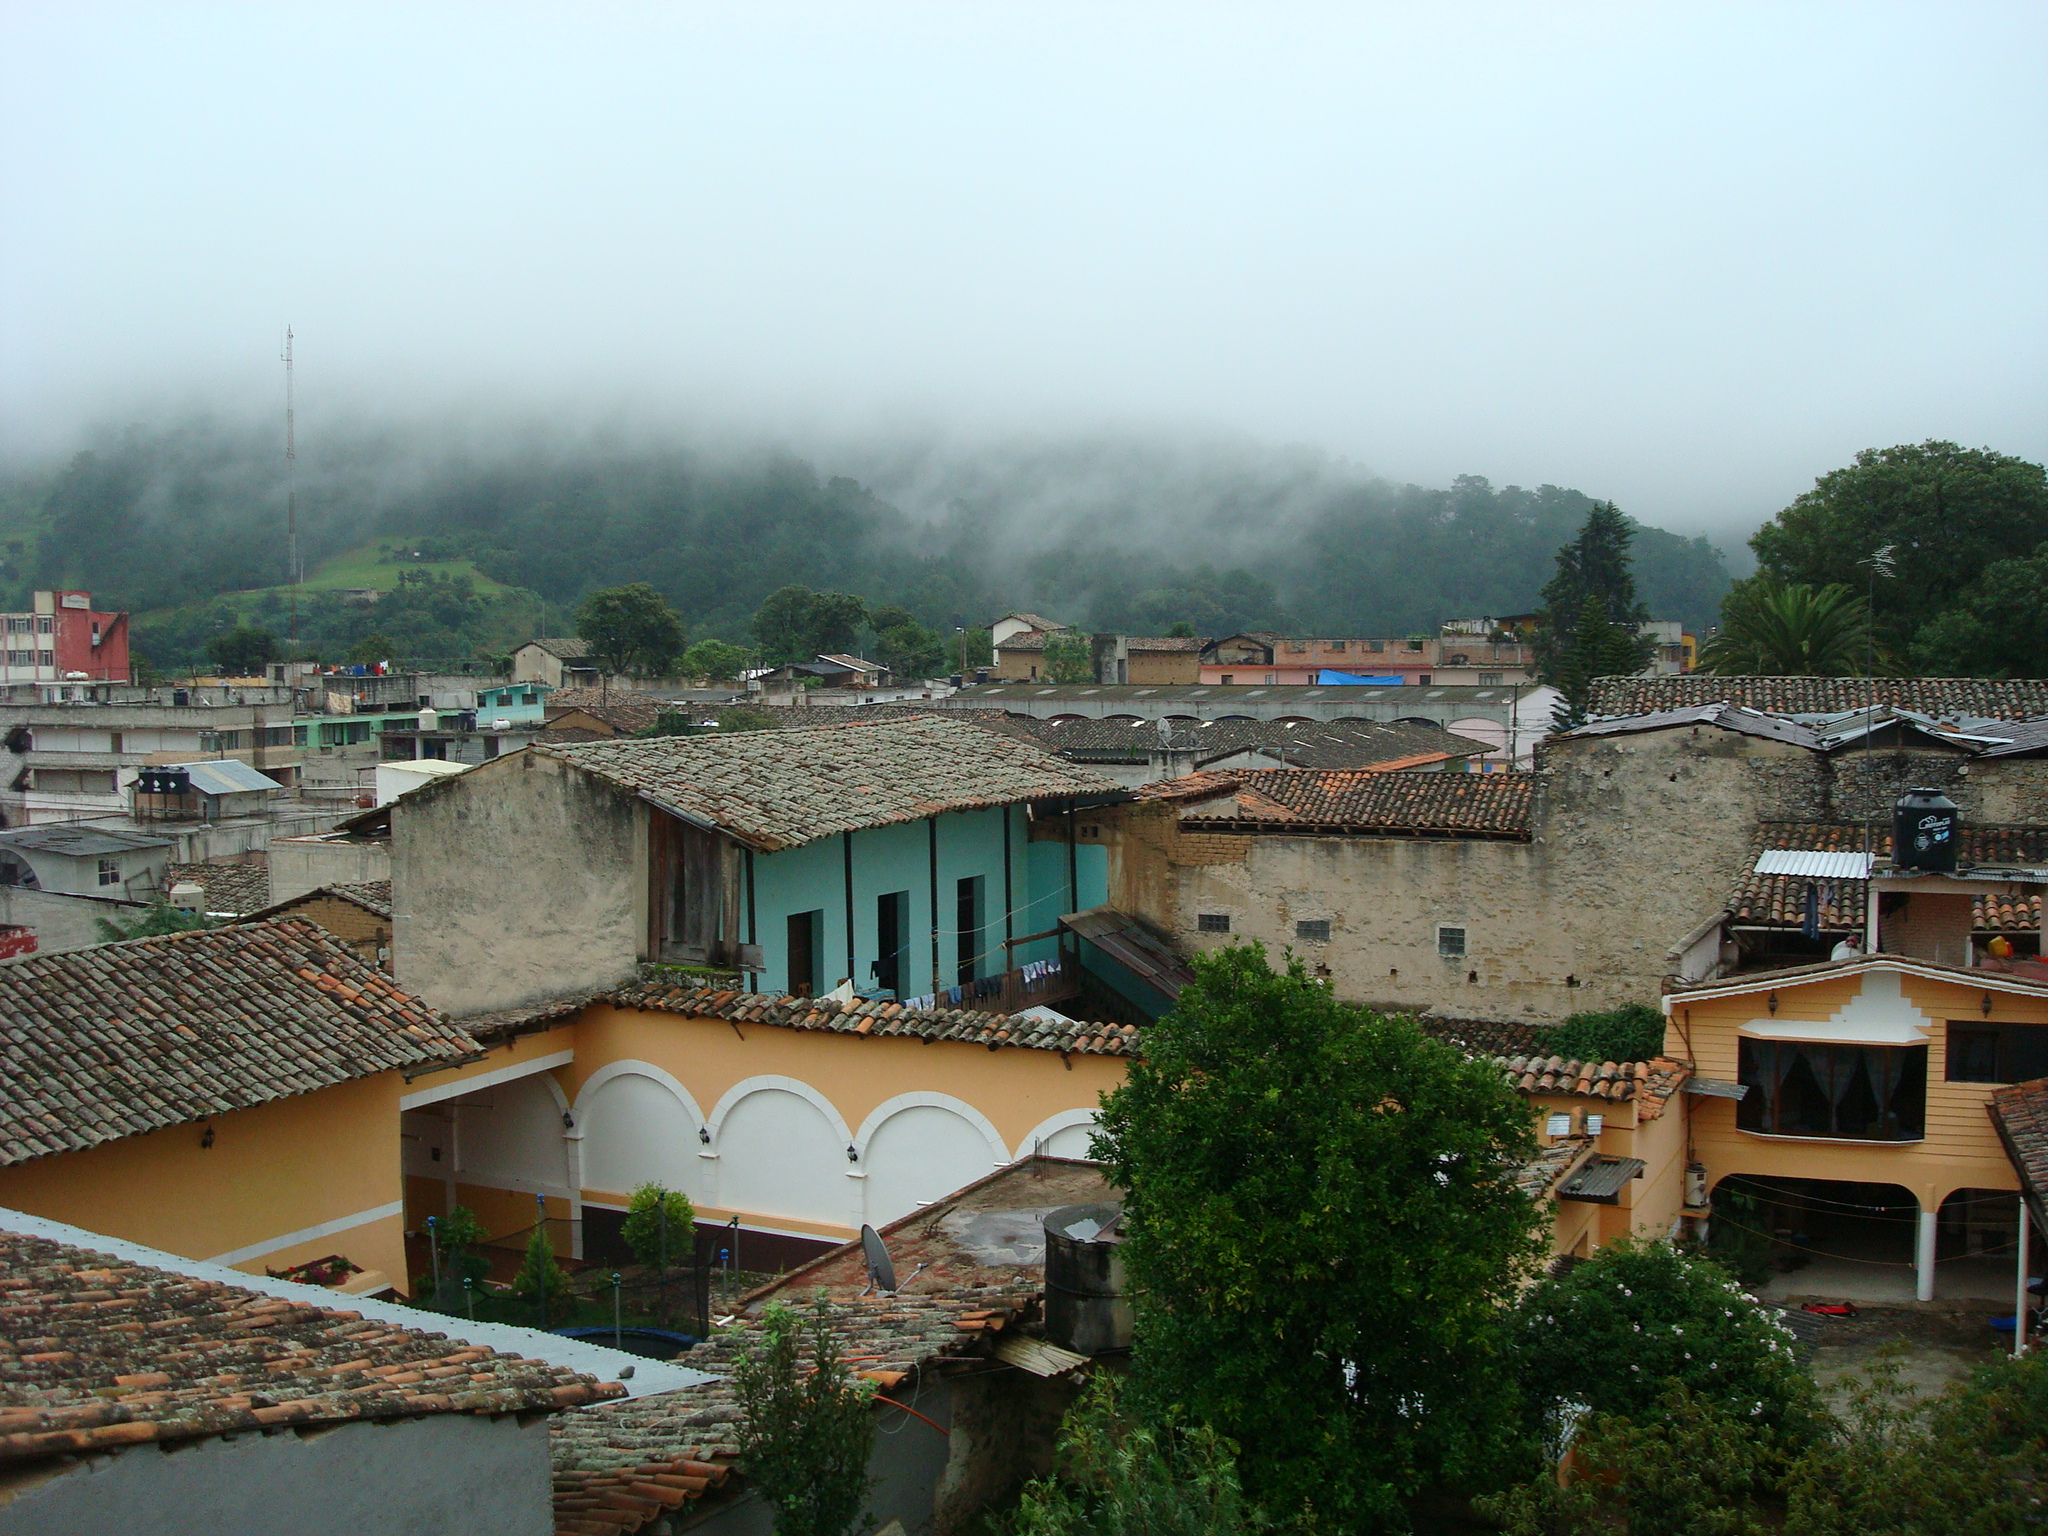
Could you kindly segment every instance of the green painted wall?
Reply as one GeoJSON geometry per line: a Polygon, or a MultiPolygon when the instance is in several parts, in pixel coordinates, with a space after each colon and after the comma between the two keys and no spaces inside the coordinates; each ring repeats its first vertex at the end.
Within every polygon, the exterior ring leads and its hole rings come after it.
{"type": "MultiPolygon", "coordinates": [[[[1065,843],[1032,843],[1023,806],[980,811],[946,813],[937,818],[937,957],[939,990],[956,984],[961,958],[957,921],[957,881],[978,876],[983,881],[983,939],[974,974],[991,975],[1015,963],[1052,957],[1057,947],[1052,939],[1016,948],[1006,962],[1004,948],[1004,824],[1010,828],[1010,932],[1018,936],[1053,928],[1061,914],[1077,909],[1069,900],[1065,843]]],[[[880,946],[878,900],[887,893],[908,892],[907,950],[901,992],[913,996],[932,991],[934,966],[931,829],[933,821],[865,829],[851,834],[853,975],[856,988],[872,987],[880,946]]],[[[791,914],[822,910],[822,971],[827,990],[847,974],[846,838],[834,837],[754,859],[754,922],[765,965],[757,983],[766,991],[789,990],[787,926],[791,914]]],[[[1081,909],[1107,900],[1107,850],[1086,844],[1077,849],[1081,909]]]]}

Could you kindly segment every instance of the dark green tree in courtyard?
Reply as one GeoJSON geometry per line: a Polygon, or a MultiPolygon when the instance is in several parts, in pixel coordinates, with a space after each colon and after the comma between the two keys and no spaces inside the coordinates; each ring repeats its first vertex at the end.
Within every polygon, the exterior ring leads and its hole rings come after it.
{"type": "Polygon", "coordinates": [[[1145,1054],[1104,1102],[1098,1149],[1128,1200],[1127,1273],[1138,1308],[1132,1404],[1157,1425],[1178,1413],[1238,1444],[1248,1493],[1281,1520],[1307,1513],[1334,1531],[1404,1530],[1408,1501],[1435,1484],[1480,1485],[1505,1464],[1519,1418],[1502,1317],[1538,1249],[1535,1208],[1515,1178],[1534,1146],[1529,1109],[1493,1070],[1425,1037],[1413,1023],[1340,1003],[1294,959],[1276,975],[1259,945],[1199,957],[1172,1013],[1147,1030],[1145,1054]]]}
{"type": "Polygon", "coordinates": [[[664,672],[684,649],[685,631],[682,621],[649,583],[637,582],[591,593],[576,610],[577,631],[606,673],[637,672],[647,676],[664,672]]]}

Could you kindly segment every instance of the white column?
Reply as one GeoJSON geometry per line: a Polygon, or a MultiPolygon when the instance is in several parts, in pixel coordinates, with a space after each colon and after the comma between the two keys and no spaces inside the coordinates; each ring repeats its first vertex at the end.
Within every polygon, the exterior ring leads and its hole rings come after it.
{"type": "Polygon", "coordinates": [[[1935,1294],[1935,1263],[1938,1210],[1922,1207],[1918,1215],[1916,1266],[1917,1276],[1916,1294],[1919,1301],[1933,1301],[1935,1294]]]}
{"type": "Polygon", "coordinates": [[[2016,1301],[2014,1339],[2014,1356],[2023,1355],[2027,1349],[2027,1321],[2030,1297],[2028,1291],[2029,1269],[2028,1257],[2030,1228],[2030,1215],[2025,1193],[2021,1192],[2018,1197],[2016,1301]]]}

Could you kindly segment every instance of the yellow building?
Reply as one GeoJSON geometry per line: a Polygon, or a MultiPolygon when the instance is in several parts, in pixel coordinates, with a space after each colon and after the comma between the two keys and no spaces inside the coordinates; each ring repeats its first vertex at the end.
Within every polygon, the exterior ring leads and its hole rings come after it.
{"type": "Polygon", "coordinates": [[[2011,1300],[2016,1277],[2021,1178],[1991,1110],[2000,1085],[2048,1076],[2048,984],[2011,974],[1882,954],[1834,963],[1741,976],[1677,990],[1665,999],[1668,1050],[1692,1060],[1699,1076],[1688,1099],[1692,1156],[1700,1166],[1695,1192],[1715,1191],[1715,1218],[1750,1228],[1782,1258],[1800,1264],[1795,1289],[1876,1298],[1887,1290],[1921,1300],[2011,1300]]]}
{"type": "Polygon", "coordinates": [[[364,1287],[405,1281],[398,1115],[408,1081],[479,1057],[478,1044],[311,924],[285,919],[28,957],[0,966],[0,1032],[8,1066],[0,1082],[0,1205],[180,1254],[258,1272],[339,1253],[361,1267],[364,1287]]]}

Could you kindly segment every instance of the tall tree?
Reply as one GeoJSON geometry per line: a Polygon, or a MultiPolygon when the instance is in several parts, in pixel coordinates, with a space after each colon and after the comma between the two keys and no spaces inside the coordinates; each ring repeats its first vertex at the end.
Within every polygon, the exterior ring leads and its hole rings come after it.
{"type": "Polygon", "coordinates": [[[1539,1248],[1535,1209],[1514,1178],[1533,1148],[1530,1108],[1491,1069],[1425,1037],[1413,1023],[1341,1003],[1294,958],[1277,974],[1258,945],[1198,957],[1172,1013],[1147,1030],[1145,1054],[1104,1102],[1097,1148],[1127,1199],[1126,1268],[1138,1311],[1132,1375],[1138,1402],[1157,1418],[1179,1410],[1239,1445],[1248,1492],[1280,1517],[1308,1510],[1322,1529],[1356,1531],[1403,1529],[1405,1501],[1440,1478],[1463,1484],[1489,1476],[1510,1440],[1518,1406],[1502,1328],[1506,1308],[1539,1248]]]}
{"type": "Polygon", "coordinates": [[[1045,677],[1052,682],[1062,684],[1086,683],[1094,680],[1092,647],[1087,639],[1071,635],[1052,635],[1047,638],[1044,650],[1045,677]]]}
{"type": "Polygon", "coordinates": [[[279,656],[279,644],[276,636],[268,630],[242,625],[208,640],[206,650],[223,674],[229,676],[251,676],[261,673],[264,667],[279,656]]]}
{"type": "Polygon", "coordinates": [[[1873,664],[1872,638],[1866,598],[1845,586],[1813,587],[1759,576],[1737,584],[1724,601],[1719,632],[1702,647],[1698,659],[1699,671],[1726,675],[1827,676],[1860,675],[1873,664]]]}
{"type": "Polygon", "coordinates": [[[810,661],[822,653],[851,653],[869,616],[860,597],[842,593],[817,592],[799,584],[789,584],[769,594],[753,617],[752,629],[764,661],[773,664],[810,661]]]}
{"type": "Polygon", "coordinates": [[[1575,538],[1557,551],[1555,573],[1544,588],[1533,645],[1539,677],[1565,694],[1555,714],[1560,729],[1583,722],[1592,681],[1601,676],[1638,673],[1649,661],[1653,646],[1639,631],[1651,615],[1636,593],[1629,553],[1636,526],[1611,503],[1595,502],[1575,538]]]}
{"type": "Polygon", "coordinates": [[[592,654],[607,673],[639,672],[647,675],[665,671],[684,648],[685,632],[682,622],[658,591],[644,581],[592,592],[577,609],[576,620],[579,636],[590,645],[592,654]]]}
{"type": "Polygon", "coordinates": [[[1922,627],[1915,637],[1912,654],[1919,669],[1930,675],[1961,676],[2048,677],[2048,543],[2044,543],[2029,556],[1995,561],[1958,596],[1955,606],[1922,627]]]}
{"type": "Polygon", "coordinates": [[[897,605],[885,605],[874,610],[869,620],[877,639],[876,658],[900,679],[932,676],[939,673],[946,664],[945,644],[938,634],[922,625],[907,609],[897,605]]]}
{"type": "Polygon", "coordinates": [[[1826,474],[1750,539],[1763,574],[1788,582],[1867,589],[1863,561],[1884,544],[1894,546],[1898,574],[1881,587],[1873,619],[1880,643],[1904,654],[1924,626],[1955,606],[1957,595],[1996,561],[2024,556],[2048,539],[2048,480],[2042,465],[1983,449],[1969,450],[1948,441],[1859,451],[1853,465],[1826,474]]]}

